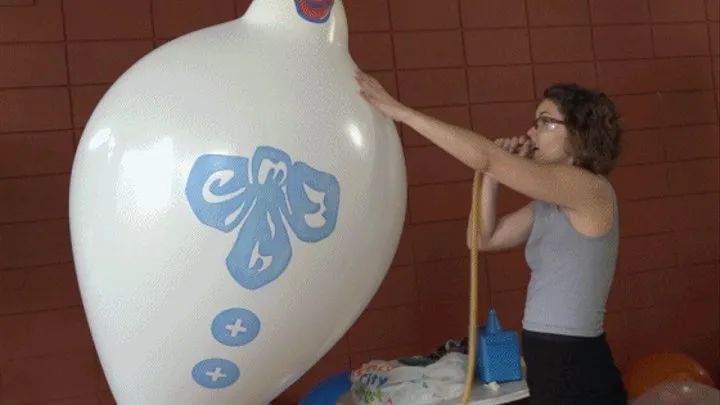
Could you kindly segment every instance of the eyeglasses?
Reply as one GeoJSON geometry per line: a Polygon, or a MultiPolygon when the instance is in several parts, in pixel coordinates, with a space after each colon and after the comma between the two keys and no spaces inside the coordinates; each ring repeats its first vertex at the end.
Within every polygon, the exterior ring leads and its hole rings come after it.
{"type": "Polygon", "coordinates": [[[561,125],[565,125],[565,122],[563,120],[559,120],[551,117],[545,116],[541,116],[533,120],[533,126],[536,130],[545,129],[549,131],[553,131],[557,129],[561,125]]]}

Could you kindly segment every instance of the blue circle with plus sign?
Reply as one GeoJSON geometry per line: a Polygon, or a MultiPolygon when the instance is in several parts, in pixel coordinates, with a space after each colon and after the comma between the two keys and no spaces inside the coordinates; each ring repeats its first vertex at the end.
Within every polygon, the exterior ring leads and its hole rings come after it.
{"type": "Polygon", "coordinates": [[[240,376],[240,371],[237,365],[230,361],[218,358],[211,358],[202,361],[195,365],[192,371],[192,376],[196,383],[205,388],[212,389],[219,389],[226,388],[237,382],[240,376]]]}
{"type": "Polygon", "coordinates": [[[213,321],[211,327],[213,337],[222,344],[228,346],[243,346],[253,341],[258,335],[260,331],[261,325],[260,319],[252,312],[246,309],[240,308],[231,308],[223,311],[216,316],[213,321]]]}

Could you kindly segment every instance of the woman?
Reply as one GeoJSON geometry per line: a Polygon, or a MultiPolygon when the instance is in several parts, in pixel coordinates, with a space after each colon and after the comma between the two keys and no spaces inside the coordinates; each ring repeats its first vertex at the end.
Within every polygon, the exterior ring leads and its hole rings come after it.
{"type": "Polygon", "coordinates": [[[531,272],[523,321],[523,350],[532,405],[600,405],[627,405],[627,395],[604,334],[603,324],[606,301],[614,276],[618,247],[618,213],[614,189],[606,178],[619,156],[621,131],[615,105],[606,95],[574,85],[555,85],[546,90],[527,135],[493,141],[470,131],[440,121],[405,106],[390,96],[376,80],[359,71],[357,77],[362,97],[389,117],[408,126],[474,170],[485,173],[481,195],[481,223],[478,248],[487,251],[509,249],[525,244],[525,253],[531,272]],[[495,208],[498,183],[530,197],[532,203],[496,221],[495,208]]]}

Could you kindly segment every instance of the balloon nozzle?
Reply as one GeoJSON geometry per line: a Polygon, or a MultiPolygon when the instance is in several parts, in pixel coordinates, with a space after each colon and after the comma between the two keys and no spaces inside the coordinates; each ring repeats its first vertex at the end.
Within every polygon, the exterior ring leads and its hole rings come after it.
{"type": "Polygon", "coordinates": [[[495,309],[490,309],[486,330],[486,333],[490,334],[502,332],[502,328],[496,313],[495,309]]]}

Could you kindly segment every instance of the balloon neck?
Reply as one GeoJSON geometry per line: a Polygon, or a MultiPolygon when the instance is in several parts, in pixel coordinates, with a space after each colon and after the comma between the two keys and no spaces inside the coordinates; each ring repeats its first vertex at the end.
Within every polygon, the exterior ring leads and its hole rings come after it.
{"type": "Polygon", "coordinates": [[[342,0],[253,0],[246,12],[241,18],[244,23],[260,26],[264,29],[287,32],[297,39],[306,42],[318,42],[343,46],[347,46],[348,40],[348,29],[347,20],[342,0]]]}

